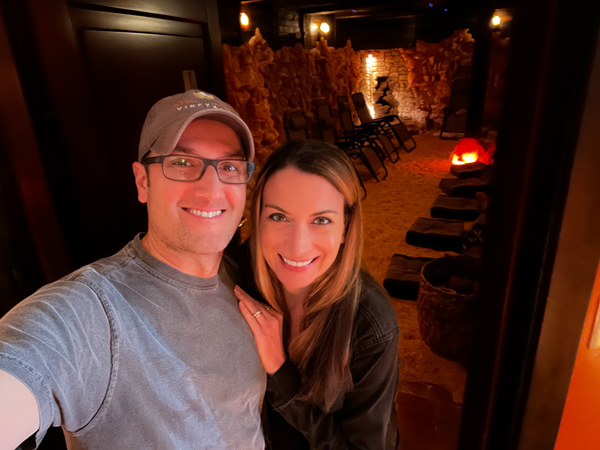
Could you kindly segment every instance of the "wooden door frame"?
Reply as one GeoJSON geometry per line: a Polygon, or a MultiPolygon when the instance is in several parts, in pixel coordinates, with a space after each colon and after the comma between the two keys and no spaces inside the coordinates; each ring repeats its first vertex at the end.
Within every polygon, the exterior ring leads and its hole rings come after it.
{"type": "MultiPolygon", "coordinates": [[[[2,5],[0,5],[0,59],[1,63],[0,104],[0,132],[8,158],[6,162],[10,167],[17,185],[19,200],[24,212],[28,227],[46,282],[54,281],[72,270],[70,262],[49,189],[34,130],[26,104],[5,24],[2,5]]],[[[31,265],[37,264],[32,260],[31,265]]]]}
{"type": "Polygon", "coordinates": [[[591,130],[581,130],[583,114],[596,45],[600,15],[600,4],[583,0],[535,0],[514,8],[506,91],[496,153],[494,189],[490,204],[489,244],[486,250],[486,277],[484,289],[485,313],[479,325],[476,349],[467,382],[459,448],[463,450],[502,449],[550,449],[556,436],[570,377],[600,252],[598,237],[591,236],[589,227],[598,222],[590,195],[579,199],[584,185],[594,183],[598,187],[599,170],[597,156],[590,155],[590,146],[582,141],[591,130]],[[557,334],[557,314],[564,313],[565,301],[571,301],[568,336],[557,334]],[[575,281],[578,286],[570,299],[560,298],[575,281]],[[540,385],[540,378],[548,384],[547,369],[554,370],[551,384],[540,385]],[[578,261],[573,259],[582,246],[586,248],[578,261]],[[563,341],[555,356],[550,347],[563,341]],[[586,213],[574,223],[573,213],[586,213]],[[542,405],[546,405],[545,416],[540,414],[542,405]],[[544,441],[544,445],[536,446],[531,443],[544,441]]]}

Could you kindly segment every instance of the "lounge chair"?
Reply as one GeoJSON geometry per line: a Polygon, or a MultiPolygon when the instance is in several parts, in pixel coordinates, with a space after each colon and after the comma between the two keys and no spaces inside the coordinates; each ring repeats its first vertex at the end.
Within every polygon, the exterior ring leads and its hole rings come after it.
{"type": "Polygon", "coordinates": [[[303,110],[296,110],[294,111],[288,111],[284,113],[284,123],[286,134],[288,140],[302,139],[307,140],[309,139],[308,134],[307,122],[305,114],[303,110]]]}
{"type": "Polygon", "coordinates": [[[452,84],[449,102],[449,106],[443,109],[444,117],[439,137],[442,139],[459,139],[459,137],[451,136],[444,136],[444,133],[460,133],[464,134],[466,130],[467,111],[469,101],[470,83],[470,79],[455,79],[452,84]]]}
{"type": "Polygon", "coordinates": [[[355,127],[352,121],[350,107],[346,96],[340,96],[346,99],[346,102],[341,101],[338,96],[338,105],[340,120],[345,139],[352,143],[352,147],[361,149],[366,156],[371,166],[377,171],[376,167],[382,167],[385,172],[385,176],[381,179],[385,179],[388,173],[384,163],[386,155],[380,144],[377,142],[377,138],[370,133],[360,127],[355,127]]]}
{"type": "Polygon", "coordinates": [[[394,136],[400,145],[408,152],[412,151],[417,147],[413,137],[400,118],[396,115],[389,115],[376,119],[372,117],[365,100],[362,92],[352,93],[352,98],[356,111],[363,126],[374,126],[382,133],[394,136]]]}
{"type": "MultiPolygon", "coordinates": [[[[341,139],[337,136],[331,111],[331,105],[326,101],[322,100],[313,102],[315,109],[318,126],[322,140],[328,143],[336,146],[341,149],[353,160],[359,159],[365,166],[379,183],[375,170],[371,165],[363,150],[357,144],[346,139],[341,139]]],[[[367,192],[358,171],[356,171],[359,181],[364,192],[364,198],[366,198],[367,192]]]]}

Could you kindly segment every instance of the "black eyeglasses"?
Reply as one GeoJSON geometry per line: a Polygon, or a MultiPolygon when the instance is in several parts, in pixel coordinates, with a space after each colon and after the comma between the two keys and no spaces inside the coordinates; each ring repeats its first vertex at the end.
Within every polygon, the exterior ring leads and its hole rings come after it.
{"type": "Polygon", "coordinates": [[[244,184],[248,183],[252,176],[255,166],[254,162],[238,159],[221,159],[217,160],[185,155],[167,155],[165,156],[147,157],[143,158],[141,162],[146,165],[157,163],[161,163],[164,176],[170,180],[186,182],[193,182],[199,180],[203,176],[205,171],[208,166],[213,166],[220,181],[227,184],[244,184]]]}

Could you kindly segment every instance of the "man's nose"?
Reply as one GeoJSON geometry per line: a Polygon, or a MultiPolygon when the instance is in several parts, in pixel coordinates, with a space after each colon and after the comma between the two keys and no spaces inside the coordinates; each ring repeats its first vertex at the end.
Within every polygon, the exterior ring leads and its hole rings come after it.
{"type": "Polygon", "coordinates": [[[224,196],[223,185],[219,179],[215,166],[207,166],[201,178],[194,183],[195,192],[197,196],[202,196],[210,199],[210,200],[224,196]]]}

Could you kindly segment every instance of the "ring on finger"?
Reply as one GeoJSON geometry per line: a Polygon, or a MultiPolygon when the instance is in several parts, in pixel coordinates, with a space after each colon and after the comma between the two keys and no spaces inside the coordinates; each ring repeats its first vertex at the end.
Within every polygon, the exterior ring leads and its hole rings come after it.
{"type": "Polygon", "coordinates": [[[259,310],[252,314],[252,315],[255,319],[259,319],[257,318],[262,314],[262,310],[259,310]]]}

